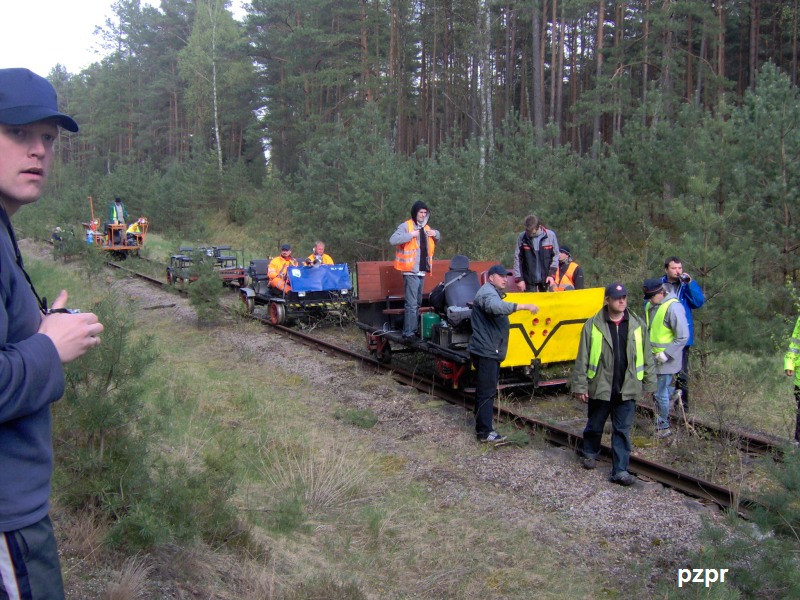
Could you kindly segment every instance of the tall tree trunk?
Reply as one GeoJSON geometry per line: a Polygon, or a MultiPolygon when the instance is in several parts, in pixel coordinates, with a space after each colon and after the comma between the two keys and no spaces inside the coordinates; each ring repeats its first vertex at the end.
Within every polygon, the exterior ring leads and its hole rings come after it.
{"type": "Polygon", "coordinates": [[[537,145],[541,145],[543,137],[542,135],[544,126],[544,95],[542,82],[543,59],[541,49],[541,5],[540,0],[532,0],[532,88],[533,122],[536,138],[537,145]]]}
{"type": "Polygon", "coordinates": [[[791,71],[791,80],[794,85],[798,85],[798,8],[799,10],[798,0],[795,0],[793,5],[792,18],[792,48],[791,71]]]}
{"type": "Polygon", "coordinates": [[[551,18],[552,36],[550,58],[551,79],[550,92],[549,114],[551,122],[555,119],[555,109],[557,67],[558,34],[557,25],[557,8],[558,0],[552,0],[551,13],[551,18]]]}
{"type": "MultiPolygon", "coordinates": [[[[722,80],[725,76],[725,40],[726,16],[722,0],[717,0],[717,10],[718,30],[716,47],[717,53],[717,58],[716,63],[718,80],[722,80]]],[[[724,87],[718,94],[717,101],[718,105],[724,100],[724,87]]]]}
{"type": "Polygon", "coordinates": [[[750,5],[750,19],[749,42],[749,87],[751,90],[755,88],[756,74],[758,67],[758,61],[759,31],[758,27],[759,23],[760,4],[760,0],[751,0],[750,5]]]}
{"type": "Polygon", "coordinates": [[[482,0],[478,14],[478,28],[481,38],[481,62],[479,72],[479,86],[481,97],[481,118],[480,157],[480,175],[482,179],[487,161],[491,159],[494,152],[491,78],[490,73],[491,33],[491,25],[490,0],[482,0]]]}
{"type": "MultiPolygon", "coordinates": [[[[645,5],[643,19],[643,49],[642,72],[642,88],[641,99],[643,107],[647,107],[649,68],[650,17],[650,0],[645,0],[645,5]]],[[[647,122],[647,110],[642,110],[642,125],[645,126],[647,122]]]]}
{"type": "Polygon", "coordinates": [[[702,98],[703,72],[707,63],[707,24],[704,19],[702,26],[701,38],[695,90],[694,97],[694,103],[698,106],[701,104],[702,98]]]}
{"type": "MultiPolygon", "coordinates": [[[[597,37],[595,47],[596,61],[595,78],[596,86],[602,74],[603,64],[604,36],[605,6],[605,0],[599,0],[598,4],[597,27],[597,37]]],[[[598,109],[594,119],[592,145],[592,156],[596,158],[598,153],[601,141],[601,111],[598,109]]],[[[603,100],[598,97],[599,104],[603,100]]]]}
{"type": "Polygon", "coordinates": [[[561,18],[559,24],[558,65],[557,69],[556,88],[555,114],[554,119],[559,129],[559,134],[556,138],[556,144],[559,145],[563,142],[563,136],[565,129],[565,125],[562,121],[563,117],[563,91],[564,69],[565,45],[566,23],[563,4],[562,3],[561,14],[561,18]]]}

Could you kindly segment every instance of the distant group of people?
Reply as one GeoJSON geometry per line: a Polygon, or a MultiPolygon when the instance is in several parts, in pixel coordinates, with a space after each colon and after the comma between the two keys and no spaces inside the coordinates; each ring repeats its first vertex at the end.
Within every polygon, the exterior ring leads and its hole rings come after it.
{"type": "MultiPolygon", "coordinates": [[[[628,486],[635,481],[627,471],[631,447],[630,432],[635,412],[635,402],[651,392],[657,405],[656,438],[666,438],[672,435],[669,418],[671,404],[688,411],[689,350],[694,342],[692,311],[703,306],[705,299],[701,288],[683,268],[681,259],[672,255],[665,261],[663,277],[646,279],[642,286],[644,305],[642,319],[628,308],[628,293],[623,283],[613,283],[605,289],[604,307],[584,325],[571,382],[573,395],[588,404],[588,418],[584,433],[583,466],[595,469],[604,425],[610,415],[612,422],[612,481],[628,486]]],[[[507,353],[509,324],[508,315],[520,309],[538,313],[537,305],[506,302],[504,298],[511,274],[519,291],[545,292],[585,289],[584,273],[567,245],[560,246],[555,232],[545,227],[536,215],[529,215],[517,240],[512,271],[498,264],[488,269],[486,281],[475,296],[471,314],[472,331],[468,351],[476,373],[476,396],[475,400],[476,434],[479,440],[497,445],[507,442],[492,426],[493,407],[502,362],[507,353]]],[[[436,244],[441,240],[441,233],[429,225],[430,211],[424,202],[416,200],[411,209],[411,218],[399,224],[389,241],[396,249],[394,267],[404,275],[405,301],[402,337],[408,341],[416,338],[424,278],[430,274],[436,244]]],[[[800,363],[800,324],[798,320],[796,353],[800,363]]],[[[800,376],[796,393],[800,408],[800,376]]]]}
{"type": "MultiPolygon", "coordinates": [[[[291,245],[287,243],[283,243],[280,248],[280,253],[278,257],[273,258],[269,264],[267,273],[270,287],[281,294],[291,291],[291,284],[288,275],[288,268],[300,266],[298,260],[293,257],[291,245]]],[[[334,262],[331,256],[325,252],[326,247],[324,242],[317,240],[314,245],[311,253],[303,262],[304,266],[314,267],[322,265],[333,265],[334,262]]]]}

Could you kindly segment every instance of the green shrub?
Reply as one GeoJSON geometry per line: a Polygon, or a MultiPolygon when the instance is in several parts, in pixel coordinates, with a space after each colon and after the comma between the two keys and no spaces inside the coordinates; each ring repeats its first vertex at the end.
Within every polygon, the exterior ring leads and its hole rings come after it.
{"type": "Polygon", "coordinates": [[[800,451],[787,449],[783,462],[772,464],[769,468],[774,478],[771,483],[756,499],[761,506],[750,513],[751,521],[744,521],[735,515],[730,517],[728,530],[707,522],[702,533],[704,545],[701,551],[693,557],[692,564],[725,567],[730,568],[730,575],[726,582],[729,588],[747,598],[772,599],[800,598],[800,451]]]}

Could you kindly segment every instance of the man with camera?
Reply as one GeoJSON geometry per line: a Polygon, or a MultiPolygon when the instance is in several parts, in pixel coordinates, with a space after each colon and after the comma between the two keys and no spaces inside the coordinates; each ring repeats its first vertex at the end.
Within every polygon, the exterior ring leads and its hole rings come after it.
{"type": "Polygon", "coordinates": [[[676,390],[674,402],[682,401],[683,411],[688,411],[689,407],[688,399],[689,361],[689,352],[694,340],[694,332],[692,310],[701,308],[706,301],[702,290],[699,285],[689,274],[684,272],[681,259],[675,256],[671,256],[665,260],[664,266],[665,274],[662,278],[668,292],[674,293],[684,309],[689,331],[689,338],[683,350],[682,367],[676,378],[676,390]]]}

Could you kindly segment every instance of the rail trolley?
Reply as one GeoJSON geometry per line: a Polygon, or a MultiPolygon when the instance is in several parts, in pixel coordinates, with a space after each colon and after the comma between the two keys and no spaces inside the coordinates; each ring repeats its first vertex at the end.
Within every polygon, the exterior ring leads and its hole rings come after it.
{"type": "Polygon", "coordinates": [[[258,306],[266,306],[271,324],[279,325],[288,324],[303,318],[317,320],[332,317],[346,319],[352,304],[352,283],[348,264],[321,265],[289,267],[287,273],[290,290],[285,292],[270,287],[267,273],[270,259],[250,260],[248,271],[251,285],[240,288],[240,296],[248,312],[252,314],[258,306]]]}
{"type": "MultiPolygon", "coordinates": [[[[426,276],[420,313],[420,338],[404,339],[402,335],[404,312],[404,292],[403,275],[394,269],[392,261],[360,262],[356,264],[357,298],[355,304],[357,326],[365,332],[367,350],[383,363],[389,363],[396,352],[422,352],[433,356],[437,377],[454,388],[466,387],[472,373],[467,348],[471,335],[471,302],[480,286],[486,281],[486,272],[495,261],[470,262],[466,256],[456,255],[451,261],[435,259],[431,276],[426,276]],[[431,300],[438,285],[443,301],[434,307],[431,300]]],[[[501,386],[532,385],[536,387],[566,383],[569,370],[576,359],[582,325],[601,308],[604,291],[601,287],[552,293],[508,292],[505,298],[508,302],[533,303],[540,307],[536,316],[527,311],[518,311],[509,316],[511,325],[507,357],[501,364],[501,386]]]]}

